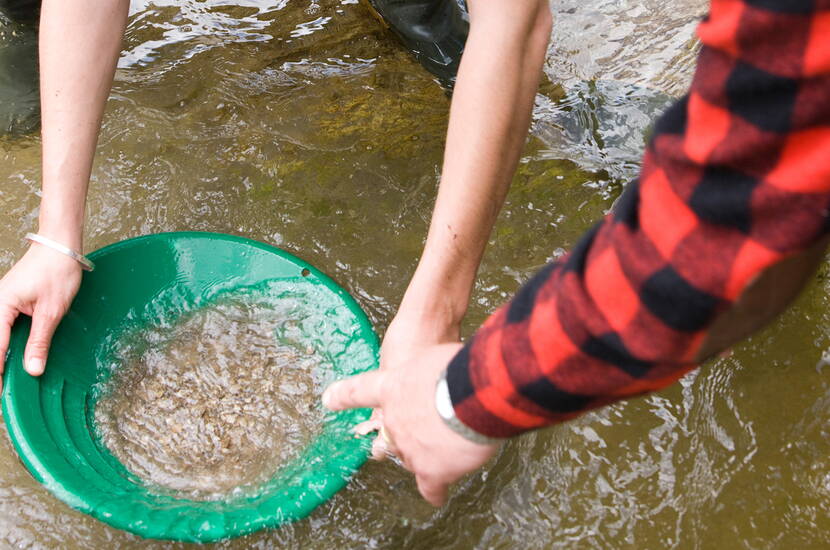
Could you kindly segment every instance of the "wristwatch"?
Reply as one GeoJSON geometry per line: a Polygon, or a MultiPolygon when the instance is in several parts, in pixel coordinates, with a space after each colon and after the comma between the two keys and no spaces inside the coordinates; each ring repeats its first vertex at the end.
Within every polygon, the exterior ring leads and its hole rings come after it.
{"type": "Polygon", "coordinates": [[[446,378],[446,369],[441,374],[436,385],[435,400],[436,409],[439,415],[447,426],[452,430],[466,439],[477,444],[488,445],[501,444],[504,440],[501,438],[494,438],[479,433],[461,422],[455,414],[454,408],[452,403],[446,378]]]}

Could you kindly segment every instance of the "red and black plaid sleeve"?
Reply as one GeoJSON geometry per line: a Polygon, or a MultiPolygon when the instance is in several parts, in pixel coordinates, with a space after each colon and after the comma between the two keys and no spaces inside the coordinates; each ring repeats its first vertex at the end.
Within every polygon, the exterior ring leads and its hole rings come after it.
{"type": "Polygon", "coordinates": [[[640,178],[630,183],[611,214],[588,232],[569,255],[543,269],[507,304],[490,317],[451,362],[446,376],[458,419],[482,434],[503,438],[568,419],[604,404],[664,387],[690,370],[713,321],[730,309],[749,283],[763,270],[810,247],[827,232],[830,201],[830,0],[713,0],[709,16],[698,27],[702,48],[690,92],[659,119],[644,157],[640,178]]]}

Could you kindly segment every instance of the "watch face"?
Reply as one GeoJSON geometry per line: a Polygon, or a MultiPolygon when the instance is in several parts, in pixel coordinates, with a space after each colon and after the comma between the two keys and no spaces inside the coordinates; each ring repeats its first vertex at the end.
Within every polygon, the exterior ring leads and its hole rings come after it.
{"type": "Polygon", "coordinates": [[[445,378],[442,376],[437,385],[436,388],[435,404],[439,414],[443,419],[448,420],[454,418],[455,414],[449,394],[447,383],[445,378]]]}

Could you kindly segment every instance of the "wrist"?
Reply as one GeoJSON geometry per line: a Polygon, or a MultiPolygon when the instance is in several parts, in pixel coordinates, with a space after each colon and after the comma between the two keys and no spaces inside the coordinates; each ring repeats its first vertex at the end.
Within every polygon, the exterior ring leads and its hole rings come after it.
{"type": "Polygon", "coordinates": [[[446,375],[446,368],[441,373],[436,384],[434,403],[435,408],[445,425],[451,430],[465,439],[474,443],[482,445],[498,445],[503,443],[504,439],[487,436],[476,431],[462,422],[456,415],[449,391],[446,375]]]}
{"type": "Polygon", "coordinates": [[[81,254],[83,253],[83,241],[81,232],[59,227],[52,227],[40,224],[36,234],[45,237],[50,240],[60,244],[81,254]]]}
{"type": "Polygon", "coordinates": [[[395,321],[404,323],[410,327],[415,327],[420,337],[427,337],[434,342],[443,342],[458,341],[460,337],[460,326],[464,315],[463,311],[459,312],[455,307],[438,296],[418,293],[409,293],[403,298],[395,317],[395,321]]]}
{"type": "Polygon", "coordinates": [[[24,237],[33,243],[49,249],[54,252],[58,253],[78,263],[85,271],[94,271],[94,264],[88,258],[78,251],[68,247],[59,242],[39,234],[29,233],[24,237]]]}
{"type": "Polygon", "coordinates": [[[472,278],[462,278],[457,275],[445,275],[434,269],[418,267],[401,301],[399,311],[409,317],[427,322],[440,324],[449,327],[459,327],[466,313],[473,281],[472,278]]]}
{"type": "Polygon", "coordinates": [[[82,252],[83,242],[83,212],[77,212],[67,211],[61,208],[50,207],[46,202],[41,204],[41,209],[38,221],[38,234],[60,243],[79,252],[82,252]]]}

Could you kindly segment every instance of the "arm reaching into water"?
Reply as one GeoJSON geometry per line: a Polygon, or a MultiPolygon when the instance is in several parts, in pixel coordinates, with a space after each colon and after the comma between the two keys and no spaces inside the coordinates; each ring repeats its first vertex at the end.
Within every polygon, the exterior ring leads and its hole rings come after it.
{"type": "Polygon", "coordinates": [[[372,405],[383,409],[384,425],[394,449],[415,474],[423,495],[436,505],[444,501],[448,485],[485,462],[497,446],[475,444],[443,425],[434,404],[436,381],[445,369],[453,411],[465,427],[485,436],[504,438],[570,419],[596,407],[666,387],[708,357],[751,333],[782,311],[807,280],[823,256],[830,220],[830,6],[786,0],[760,2],[713,0],[710,15],[697,30],[703,44],[690,93],[660,118],[644,158],[640,178],[629,184],[612,213],[590,230],[567,257],[546,267],[489,319],[464,346],[423,346],[419,360],[403,358],[388,369],[335,384],[325,393],[324,402],[333,409],[372,405]]]}
{"type": "MultiPolygon", "coordinates": [[[[474,0],[469,2],[470,30],[458,72],[451,105],[441,182],[423,254],[398,310],[385,335],[381,349],[381,369],[389,362],[419,353],[423,345],[459,342],[460,324],[466,312],[476,273],[491,231],[504,200],[525,142],[551,30],[551,15],[548,0],[527,0],[504,2],[474,0]]],[[[380,427],[381,416],[377,410],[372,418],[357,429],[361,433],[367,433],[380,427]]],[[[373,448],[373,458],[382,459],[386,454],[378,442],[373,448]]]]}
{"type": "MultiPolygon", "coordinates": [[[[38,233],[76,250],[81,250],[85,204],[89,178],[102,115],[113,77],[129,8],[128,0],[43,0],[40,29],[40,57],[43,160],[42,165],[42,193],[38,233]]],[[[80,285],[81,267],[76,261],[39,244],[33,244],[26,253],[0,281],[0,358],[5,359],[11,326],[20,313],[32,316],[32,327],[25,353],[25,368],[30,374],[38,375],[43,372],[50,342],[55,329],[70,305],[80,285]]]]}
{"type": "Polygon", "coordinates": [[[395,318],[387,331],[382,350],[382,364],[389,356],[409,355],[416,344],[458,342],[460,324],[465,314],[474,280],[487,241],[508,189],[525,141],[551,29],[551,15],[547,0],[526,0],[505,2],[469,1],[470,30],[453,94],[441,182],[423,254],[395,318]]]}

